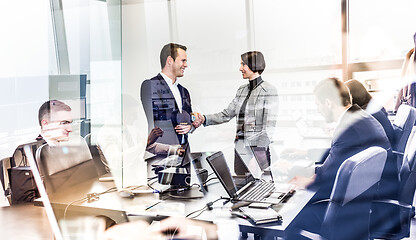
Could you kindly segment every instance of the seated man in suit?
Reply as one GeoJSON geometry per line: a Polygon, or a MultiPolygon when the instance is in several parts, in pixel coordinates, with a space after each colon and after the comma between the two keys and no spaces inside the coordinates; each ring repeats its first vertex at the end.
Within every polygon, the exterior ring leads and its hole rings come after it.
{"type": "MultiPolygon", "coordinates": [[[[297,235],[300,229],[316,233],[320,233],[320,228],[329,202],[323,202],[316,204],[310,204],[322,200],[329,199],[331,194],[337,172],[342,163],[348,158],[363,150],[373,146],[379,146],[391,153],[391,147],[388,139],[380,123],[368,113],[362,110],[359,106],[351,104],[351,97],[348,89],[343,82],[335,78],[330,78],[322,81],[317,85],[314,91],[316,103],[319,111],[324,117],[327,122],[336,122],[337,124],[331,145],[323,165],[316,169],[316,174],[310,178],[298,176],[294,178],[291,182],[295,184],[300,188],[306,188],[318,191],[313,198],[300,213],[293,222],[288,230],[288,239],[301,239],[301,236],[297,235]]],[[[350,224],[358,222],[356,219],[345,219],[346,223],[350,224]]],[[[347,235],[351,239],[356,239],[350,235],[347,235]]]]}

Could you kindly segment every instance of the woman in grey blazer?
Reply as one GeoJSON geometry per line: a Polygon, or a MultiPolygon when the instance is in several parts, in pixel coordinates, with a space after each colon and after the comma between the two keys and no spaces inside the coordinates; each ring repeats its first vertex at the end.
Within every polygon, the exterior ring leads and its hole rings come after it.
{"type": "Polygon", "coordinates": [[[232,102],[222,111],[218,113],[206,115],[198,115],[197,123],[203,124],[207,126],[219,124],[227,122],[235,117],[237,125],[236,140],[243,140],[245,146],[263,148],[266,152],[270,164],[270,158],[269,145],[275,129],[277,120],[278,95],[275,87],[262,79],[261,75],[265,68],[265,62],[263,54],[258,51],[251,51],[242,54],[240,70],[242,74],[243,79],[249,79],[248,83],[240,86],[232,102]]]}

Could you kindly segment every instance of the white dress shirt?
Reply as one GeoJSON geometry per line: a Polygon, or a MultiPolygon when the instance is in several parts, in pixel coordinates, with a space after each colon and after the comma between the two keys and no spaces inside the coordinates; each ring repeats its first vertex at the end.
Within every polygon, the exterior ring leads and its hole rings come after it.
{"type": "Polygon", "coordinates": [[[178,107],[180,114],[182,111],[182,98],[179,91],[178,87],[178,83],[177,79],[173,85],[172,83],[172,79],[171,79],[161,72],[161,76],[162,76],[169,87],[174,97],[176,103],[178,107]]]}

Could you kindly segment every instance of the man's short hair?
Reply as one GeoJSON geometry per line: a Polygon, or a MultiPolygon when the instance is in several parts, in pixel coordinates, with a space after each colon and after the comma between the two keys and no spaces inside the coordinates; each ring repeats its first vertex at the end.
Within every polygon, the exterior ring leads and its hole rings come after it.
{"type": "Polygon", "coordinates": [[[42,126],[41,121],[44,119],[50,120],[51,113],[61,111],[70,111],[72,110],[71,107],[61,101],[57,100],[51,100],[44,103],[43,103],[39,109],[38,116],[39,125],[42,126]]]}
{"type": "Polygon", "coordinates": [[[254,72],[258,72],[261,75],[265,68],[265,62],[264,57],[262,53],[258,51],[251,51],[242,54],[241,57],[242,62],[247,65],[250,69],[250,70],[254,72]]]}
{"type": "Polygon", "coordinates": [[[160,62],[162,70],[165,67],[167,58],[170,56],[175,60],[178,54],[177,50],[180,49],[184,50],[185,52],[187,49],[187,47],[179,44],[173,43],[167,43],[162,49],[160,53],[160,62]]]}
{"type": "Polygon", "coordinates": [[[340,80],[339,79],[334,77],[335,78],[331,78],[325,79],[323,80],[318,83],[314,90],[314,93],[318,100],[322,102],[326,99],[329,99],[338,104],[343,106],[347,106],[352,103],[349,90],[345,83],[340,80]]]}

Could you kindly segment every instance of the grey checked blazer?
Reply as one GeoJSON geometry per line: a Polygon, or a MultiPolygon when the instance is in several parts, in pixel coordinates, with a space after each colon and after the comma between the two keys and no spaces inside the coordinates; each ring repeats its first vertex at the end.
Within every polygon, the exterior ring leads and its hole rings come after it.
{"type": "MultiPolygon", "coordinates": [[[[276,88],[272,85],[265,81],[264,81],[252,91],[246,105],[244,119],[245,128],[244,137],[245,145],[249,146],[268,147],[271,142],[271,138],[273,135],[277,120],[278,106],[278,96],[276,88]]],[[[239,87],[235,97],[225,110],[215,114],[205,115],[206,119],[205,126],[220,124],[229,121],[238,115],[241,107],[249,91],[249,84],[246,84],[239,87]]]]}

